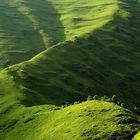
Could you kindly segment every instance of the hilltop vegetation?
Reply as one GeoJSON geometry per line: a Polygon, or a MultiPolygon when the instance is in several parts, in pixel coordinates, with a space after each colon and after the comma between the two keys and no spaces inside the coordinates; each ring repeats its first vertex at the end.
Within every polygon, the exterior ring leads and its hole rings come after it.
{"type": "Polygon", "coordinates": [[[117,140],[135,140],[139,139],[140,118],[139,114],[140,88],[140,51],[139,47],[140,41],[140,5],[139,1],[123,0],[86,0],[66,0],[34,0],[2,0],[0,3],[0,18],[0,70],[0,103],[0,137],[3,140],[42,140],[62,140],[66,139],[81,140],[94,139],[117,140]],[[101,98],[110,98],[115,95],[117,105],[102,100],[86,101],[88,95],[101,98]],[[133,112],[128,109],[134,108],[138,111],[133,112]],[[78,104],[74,104],[75,101],[82,102],[78,104]]]}
{"type": "Polygon", "coordinates": [[[15,112],[10,112],[10,118],[7,116],[1,124],[1,127],[3,127],[0,132],[2,140],[12,140],[17,139],[28,140],[35,139],[33,140],[47,139],[51,140],[58,139],[62,140],[67,139],[80,140],[91,139],[109,139],[113,140],[118,139],[126,139],[128,140],[134,137],[137,132],[139,128],[139,117],[135,114],[129,111],[114,104],[101,101],[95,101],[89,101],[64,108],[55,108],[47,105],[28,108],[24,109],[26,108],[20,106],[16,106],[11,110],[15,112]],[[6,119],[11,119],[7,121],[6,119]]]}

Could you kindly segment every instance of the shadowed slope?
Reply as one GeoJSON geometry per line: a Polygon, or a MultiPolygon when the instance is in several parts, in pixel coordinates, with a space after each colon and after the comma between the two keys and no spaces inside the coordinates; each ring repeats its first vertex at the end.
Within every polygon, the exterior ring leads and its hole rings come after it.
{"type": "Polygon", "coordinates": [[[0,15],[0,40],[1,38],[0,47],[0,68],[4,68],[17,63],[27,60],[31,58],[38,53],[44,50],[52,45],[65,41],[65,39],[70,40],[68,39],[73,39],[77,36],[82,36],[96,29],[101,27],[111,20],[113,14],[117,9],[117,4],[118,6],[117,0],[103,1],[99,1],[97,2],[89,0],[85,2],[84,0],[79,1],[71,0],[65,1],[53,0],[55,1],[47,0],[40,0],[38,3],[38,0],[31,1],[25,0],[2,0],[0,4],[0,10],[2,11],[0,15]]]}
{"type": "Polygon", "coordinates": [[[64,30],[60,21],[59,20],[59,15],[50,2],[46,1],[40,0],[40,2],[36,1],[28,1],[6,0],[2,0],[0,3],[0,12],[1,10],[0,17],[0,68],[6,67],[10,65],[14,64],[27,60],[31,58],[38,53],[46,49],[51,44],[55,44],[65,39],[64,34],[64,30]],[[54,37],[55,34],[58,37],[54,37]],[[29,3],[29,8],[28,6],[29,3]]]}
{"type": "Polygon", "coordinates": [[[139,33],[140,26],[139,23],[140,21],[138,16],[134,15],[140,12],[138,8],[140,7],[139,3],[135,2],[132,2],[134,8],[132,12],[131,7],[131,2],[127,1],[128,2],[120,1],[119,6],[120,10],[114,13],[114,19],[101,28],[86,36],[81,38],[76,38],[74,42],[68,41],[57,45],[38,55],[29,61],[12,67],[7,70],[10,74],[14,76],[14,81],[18,83],[24,87],[20,90],[24,94],[24,98],[22,101],[25,105],[30,106],[49,103],[47,104],[60,105],[66,102],[72,103],[76,100],[82,100],[86,99],[88,95],[109,96],[116,95],[118,98],[118,100],[124,102],[130,106],[139,106],[139,102],[140,98],[139,93],[139,82],[140,84],[139,77],[139,50],[138,46],[140,42],[139,33]],[[135,19],[136,24],[131,25],[131,16],[136,16],[135,19]],[[137,35],[135,38],[131,37],[137,35]]]}
{"type": "Polygon", "coordinates": [[[39,33],[33,29],[35,28],[32,27],[32,23],[23,15],[18,11],[16,6],[14,6],[10,5],[8,1],[3,0],[3,1],[0,2],[0,12],[1,10],[0,17],[0,68],[5,67],[12,64],[18,63],[25,60],[29,59],[39,52],[43,50],[44,50],[45,46],[44,42],[43,42],[41,37],[39,33]]]}
{"type": "Polygon", "coordinates": [[[18,4],[18,10],[24,15],[25,15],[32,24],[33,27],[39,32],[42,37],[43,40],[47,47],[48,45],[50,46],[58,43],[61,42],[65,41],[64,28],[60,20],[60,16],[61,16],[56,9],[55,9],[53,4],[47,0],[39,0],[41,1],[36,0],[32,1],[22,0],[22,2],[18,2],[17,0],[16,4],[18,4]]]}

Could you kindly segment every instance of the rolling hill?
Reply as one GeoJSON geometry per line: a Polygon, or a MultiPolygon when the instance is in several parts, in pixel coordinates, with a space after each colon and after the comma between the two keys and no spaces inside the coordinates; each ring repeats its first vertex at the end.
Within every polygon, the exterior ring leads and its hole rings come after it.
{"type": "Polygon", "coordinates": [[[97,139],[114,140],[139,140],[140,117],[139,113],[140,89],[140,51],[139,47],[140,41],[140,5],[139,1],[125,0],[86,0],[88,1],[80,0],[29,0],[1,0],[0,5],[0,9],[3,13],[0,13],[0,95],[0,138],[3,140],[56,140],[54,139],[63,140],[69,139],[78,140],[93,140],[97,139]],[[92,101],[85,101],[90,96],[95,99],[92,101]],[[111,97],[116,97],[115,102],[110,101],[111,97]],[[75,103],[77,100],[79,103],[75,103]]]}

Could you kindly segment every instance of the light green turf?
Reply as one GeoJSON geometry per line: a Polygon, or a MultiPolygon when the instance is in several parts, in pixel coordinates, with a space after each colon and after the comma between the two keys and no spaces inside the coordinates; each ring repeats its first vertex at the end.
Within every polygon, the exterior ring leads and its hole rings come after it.
{"type": "Polygon", "coordinates": [[[134,140],[139,140],[140,138],[140,132],[136,135],[135,136],[133,139],[134,140]]]}
{"type": "Polygon", "coordinates": [[[58,110],[54,110],[53,108],[45,106],[41,106],[28,108],[18,107],[16,108],[17,112],[11,113],[10,120],[6,121],[2,128],[0,132],[2,133],[1,138],[4,140],[29,140],[33,139],[34,140],[38,140],[42,139],[45,140],[56,140],[54,139],[63,140],[84,140],[88,139],[92,140],[97,139],[112,139],[110,140],[117,139],[129,139],[138,132],[139,125],[138,127],[139,118],[137,115],[112,103],[109,103],[101,101],[95,101],[90,101],[84,102],[80,104],[70,106],[63,109],[58,110]]]}
{"type": "Polygon", "coordinates": [[[77,2],[77,0],[66,0],[68,1],[60,0],[49,0],[54,6],[58,11],[58,12],[61,16],[60,15],[60,20],[62,23],[65,29],[66,40],[67,39],[72,39],[76,36],[82,36],[95,30],[96,29],[98,29],[104,25],[108,22],[112,20],[114,12],[118,9],[118,0],[103,0],[105,1],[100,0],[96,1],[97,0],[81,0],[77,2]]]}
{"type": "Polygon", "coordinates": [[[1,13],[0,14],[0,68],[6,67],[10,65],[24,61],[29,59],[33,57],[33,56],[49,47],[51,45],[65,40],[64,29],[61,22],[60,21],[58,13],[50,2],[42,0],[38,3],[38,1],[14,0],[1,0],[0,5],[0,9],[1,13]]]}
{"type": "Polygon", "coordinates": [[[105,95],[111,97],[116,94],[118,101],[124,102],[128,105],[132,107],[139,106],[139,102],[140,98],[139,93],[140,89],[139,82],[140,77],[139,72],[140,70],[139,65],[140,61],[139,57],[140,29],[140,19],[137,13],[140,13],[139,8],[140,5],[135,2],[129,2],[120,2],[118,6],[119,10],[113,13],[113,19],[101,28],[83,37],[78,37],[73,41],[67,41],[63,43],[58,44],[37,55],[29,61],[11,67],[6,70],[12,75],[13,75],[17,83],[23,86],[22,93],[24,92],[23,103],[28,106],[44,104],[51,104],[60,105],[66,102],[72,103],[76,100],[82,100],[86,99],[88,95],[94,95],[103,96],[105,95]],[[129,6],[133,5],[133,9],[129,6]],[[134,20],[130,19],[134,16],[134,20]]]}

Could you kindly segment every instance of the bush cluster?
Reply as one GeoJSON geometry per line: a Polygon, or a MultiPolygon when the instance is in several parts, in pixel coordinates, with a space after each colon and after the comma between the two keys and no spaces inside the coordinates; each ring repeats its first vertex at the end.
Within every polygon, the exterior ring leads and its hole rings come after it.
{"type": "MultiPolygon", "coordinates": [[[[119,100],[118,100],[116,95],[114,95],[111,97],[105,96],[99,97],[98,95],[94,95],[94,96],[89,95],[87,98],[87,101],[94,100],[99,100],[103,101],[110,102],[114,103],[122,107],[130,110],[137,114],[140,114],[140,110],[139,107],[135,106],[131,105],[133,106],[129,106],[127,105],[123,102],[119,100]]],[[[71,102],[71,104],[67,102],[63,105],[62,104],[61,108],[69,107],[68,106],[79,104],[82,103],[80,101],[76,101],[72,104],[71,102]]]]}
{"type": "Polygon", "coordinates": [[[118,96],[114,95],[111,97],[105,96],[99,97],[98,95],[94,95],[93,97],[89,95],[87,98],[87,101],[92,100],[100,100],[108,102],[112,102],[122,107],[130,110],[136,113],[136,114],[140,114],[140,110],[139,107],[135,106],[131,105],[133,106],[130,106],[121,101],[118,101],[117,97],[118,96]]]}

